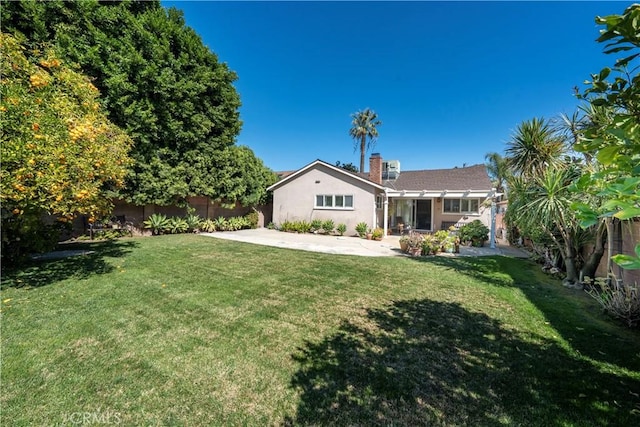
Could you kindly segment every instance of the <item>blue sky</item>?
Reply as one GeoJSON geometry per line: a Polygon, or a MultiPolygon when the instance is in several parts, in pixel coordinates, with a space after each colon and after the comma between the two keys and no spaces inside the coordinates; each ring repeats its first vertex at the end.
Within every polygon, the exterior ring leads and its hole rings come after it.
{"type": "Polygon", "coordinates": [[[369,107],[375,111],[383,122],[374,152],[379,152],[385,160],[400,160],[401,170],[434,169],[483,163],[485,154],[494,151],[501,153],[519,123],[537,117],[550,118],[572,113],[578,105],[572,90],[602,68],[613,65],[615,58],[603,53],[603,45],[595,42],[601,28],[593,22],[597,15],[621,14],[631,2],[600,1],[588,2],[461,2],[269,2],[161,1],[164,6],[183,10],[187,25],[194,29],[217,57],[239,75],[235,84],[243,104],[240,111],[243,127],[237,143],[248,146],[274,171],[295,170],[315,160],[359,164],[359,156],[348,133],[353,112],[369,107]]]}

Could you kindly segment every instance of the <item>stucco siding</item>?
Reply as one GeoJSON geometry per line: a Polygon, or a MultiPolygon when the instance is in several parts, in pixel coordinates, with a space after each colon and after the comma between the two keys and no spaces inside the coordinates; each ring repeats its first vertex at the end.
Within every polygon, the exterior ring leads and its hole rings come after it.
{"type": "Polygon", "coordinates": [[[478,219],[485,225],[490,228],[491,224],[491,210],[490,206],[486,206],[482,203],[485,201],[479,198],[479,214],[473,214],[447,213],[443,212],[443,206],[442,199],[436,199],[434,206],[434,230],[440,230],[443,222],[449,223],[454,222],[460,224],[468,223],[478,219]]]}
{"type": "Polygon", "coordinates": [[[371,227],[374,219],[376,188],[356,179],[319,164],[291,180],[284,185],[278,187],[273,190],[273,222],[278,225],[285,221],[311,221],[315,219],[325,220],[332,219],[336,226],[340,223],[346,224],[348,235],[354,234],[356,223],[365,222],[371,227]],[[316,208],[316,195],[353,195],[353,209],[316,208]]]}

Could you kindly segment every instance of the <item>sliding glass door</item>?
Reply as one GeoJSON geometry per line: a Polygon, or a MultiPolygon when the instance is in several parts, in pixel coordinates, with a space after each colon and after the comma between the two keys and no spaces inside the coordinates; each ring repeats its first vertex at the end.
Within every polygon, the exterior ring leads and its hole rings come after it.
{"type": "Polygon", "coordinates": [[[392,227],[396,227],[400,224],[403,224],[405,228],[410,227],[411,229],[415,229],[428,231],[432,230],[432,199],[395,199],[395,211],[393,211],[394,216],[390,222],[392,227]]]}

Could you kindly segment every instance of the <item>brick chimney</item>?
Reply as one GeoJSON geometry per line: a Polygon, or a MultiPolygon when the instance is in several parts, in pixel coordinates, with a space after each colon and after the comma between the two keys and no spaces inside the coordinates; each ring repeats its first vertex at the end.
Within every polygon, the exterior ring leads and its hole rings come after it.
{"type": "Polygon", "coordinates": [[[378,184],[382,184],[382,156],[378,153],[372,153],[370,158],[369,179],[374,182],[378,184]]]}

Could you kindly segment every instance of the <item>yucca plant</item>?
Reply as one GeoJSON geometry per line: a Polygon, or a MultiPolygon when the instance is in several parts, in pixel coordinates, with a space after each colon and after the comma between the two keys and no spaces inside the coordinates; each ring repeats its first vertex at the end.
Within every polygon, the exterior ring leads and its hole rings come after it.
{"type": "Polygon", "coordinates": [[[321,230],[322,228],[322,224],[323,224],[322,220],[318,219],[315,219],[311,221],[311,232],[315,232],[321,230]]]}
{"type": "Polygon", "coordinates": [[[227,229],[227,219],[222,216],[218,216],[214,221],[215,229],[218,231],[226,231],[227,229]]]}
{"type": "Polygon", "coordinates": [[[184,218],[186,222],[188,227],[187,231],[190,232],[196,232],[200,230],[202,222],[203,222],[202,218],[198,215],[193,214],[189,214],[184,218]]]}
{"type": "Polygon", "coordinates": [[[307,222],[303,220],[297,223],[297,230],[295,230],[299,233],[307,233],[311,231],[312,227],[311,223],[307,222]]]}
{"type": "Polygon", "coordinates": [[[167,229],[173,234],[179,234],[187,232],[189,228],[187,221],[183,218],[179,217],[171,217],[168,221],[167,229]]]}
{"type": "Polygon", "coordinates": [[[357,224],[355,228],[356,231],[360,237],[364,237],[368,230],[368,226],[367,223],[363,222],[361,222],[357,224]]]}
{"type": "Polygon", "coordinates": [[[158,235],[162,234],[166,231],[169,224],[169,220],[166,215],[162,214],[153,214],[147,218],[143,223],[145,228],[151,229],[153,235],[158,235]]]}
{"type": "Polygon", "coordinates": [[[332,233],[335,227],[335,224],[333,220],[329,219],[327,220],[325,220],[322,225],[322,228],[326,234],[328,234],[332,233]]]}
{"type": "Polygon", "coordinates": [[[211,219],[206,219],[201,223],[200,228],[202,231],[207,232],[212,232],[216,231],[216,226],[215,222],[211,219]]]}
{"type": "Polygon", "coordinates": [[[342,236],[343,236],[347,229],[347,228],[346,224],[342,223],[339,223],[336,229],[341,237],[342,236]]]}

